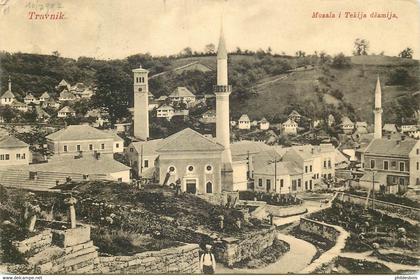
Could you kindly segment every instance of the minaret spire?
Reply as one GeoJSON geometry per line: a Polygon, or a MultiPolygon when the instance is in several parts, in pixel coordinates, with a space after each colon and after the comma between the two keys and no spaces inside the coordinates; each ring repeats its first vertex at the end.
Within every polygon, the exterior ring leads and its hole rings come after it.
{"type": "Polygon", "coordinates": [[[382,138],[382,111],[383,113],[382,106],[382,95],[380,81],[379,75],[378,74],[377,79],[375,91],[375,98],[374,119],[374,139],[378,139],[382,138]]]}
{"type": "Polygon", "coordinates": [[[8,81],[8,90],[11,91],[11,78],[9,74],[8,81]]]}

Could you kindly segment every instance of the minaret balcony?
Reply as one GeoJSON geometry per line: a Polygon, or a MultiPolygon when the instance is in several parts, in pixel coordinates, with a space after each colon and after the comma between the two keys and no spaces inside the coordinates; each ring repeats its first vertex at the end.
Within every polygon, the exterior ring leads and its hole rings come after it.
{"type": "Polygon", "coordinates": [[[232,86],[230,85],[214,85],[213,88],[214,92],[231,92],[232,90],[232,86]]]}

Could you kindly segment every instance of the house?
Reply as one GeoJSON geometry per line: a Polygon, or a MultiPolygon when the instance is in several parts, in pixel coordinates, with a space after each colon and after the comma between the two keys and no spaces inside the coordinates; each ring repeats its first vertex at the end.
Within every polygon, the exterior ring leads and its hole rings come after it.
{"type": "Polygon", "coordinates": [[[257,191],[272,192],[282,194],[287,194],[296,193],[300,190],[297,186],[301,185],[302,175],[302,169],[298,165],[293,162],[284,162],[280,161],[274,163],[274,162],[258,168],[254,170],[254,189],[257,191]]]}
{"type": "Polygon", "coordinates": [[[30,158],[29,145],[11,135],[2,135],[0,138],[0,167],[22,165],[28,165],[30,158]]]}
{"type": "Polygon", "coordinates": [[[177,87],[168,97],[171,101],[172,102],[178,102],[187,104],[189,106],[194,102],[196,101],[196,98],[194,94],[185,87],[177,87]]]}
{"type": "Polygon", "coordinates": [[[48,148],[54,153],[54,157],[70,156],[70,157],[88,154],[88,155],[92,154],[111,155],[114,153],[123,151],[123,140],[115,135],[115,133],[100,130],[88,125],[69,125],[67,127],[46,136],[48,148]]]}
{"type": "Polygon", "coordinates": [[[66,106],[64,107],[57,112],[59,113],[56,115],[60,118],[74,117],[76,114],[74,110],[68,106],[66,106]]]}
{"type": "Polygon", "coordinates": [[[76,99],[75,95],[71,92],[65,89],[64,90],[60,92],[59,97],[59,101],[61,102],[70,101],[74,101],[76,99]]]}
{"type": "Polygon", "coordinates": [[[408,135],[413,138],[419,140],[420,138],[420,129],[419,127],[416,131],[412,131],[408,132],[408,135]]]}
{"type": "Polygon", "coordinates": [[[341,121],[341,122],[340,126],[342,130],[345,134],[349,134],[353,133],[354,128],[354,124],[348,117],[344,116],[341,121]]]}
{"type": "Polygon", "coordinates": [[[264,116],[260,121],[259,124],[259,128],[262,130],[268,130],[270,125],[270,124],[264,116]]]}
{"type": "Polygon", "coordinates": [[[295,110],[294,110],[288,115],[288,119],[292,120],[297,123],[299,123],[301,119],[302,116],[295,110]]]}
{"type": "Polygon", "coordinates": [[[57,90],[70,90],[71,86],[66,80],[62,79],[58,85],[56,87],[57,90]]]}
{"type": "Polygon", "coordinates": [[[157,102],[161,105],[166,101],[168,97],[164,95],[163,95],[156,99],[157,102]]]}
{"type": "Polygon", "coordinates": [[[95,94],[93,90],[91,88],[87,88],[81,92],[78,92],[77,94],[79,98],[84,98],[89,99],[95,94]]]}
{"type": "Polygon", "coordinates": [[[47,99],[42,103],[42,108],[47,108],[58,109],[60,106],[60,104],[53,99],[51,98],[47,99]]]}
{"type": "Polygon", "coordinates": [[[287,135],[296,135],[297,133],[298,124],[293,119],[289,119],[283,123],[282,126],[283,133],[287,135]]]}
{"type": "Polygon", "coordinates": [[[250,121],[252,122],[250,123],[252,127],[254,127],[258,126],[258,121],[256,120],[252,120],[254,121],[250,121]]]}
{"type": "Polygon", "coordinates": [[[28,105],[17,100],[14,100],[10,106],[13,108],[22,112],[27,112],[29,109],[28,105]]]}
{"type": "Polygon", "coordinates": [[[398,132],[397,128],[395,124],[391,124],[387,123],[389,124],[384,124],[383,128],[382,128],[384,135],[397,133],[398,132]]]}
{"type": "Polygon", "coordinates": [[[247,114],[244,114],[239,118],[238,123],[238,128],[244,130],[249,130],[251,127],[251,123],[249,118],[247,114]]]}
{"type": "Polygon", "coordinates": [[[132,124],[133,123],[117,123],[114,125],[117,132],[126,132],[130,131],[132,124]]]}
{"type": "Polygon", "coordinates": [[[199,120],[203,123],[208,124],[212,123],[216,123],[216,111],[214,110],[209,110],[202,114],[202,118],[199,120]]]}
{"type": "Polygon", "coordinates": [[[46,90],[39,98],[40,103],[41,102],[44,102],[50,99],[50,96],[46,90]]]}
{"type": "Polygon", "coordinates": [[[151,111],[158,108],[159,107],[159,103],[158,101],[153,99],[149,99],[148,104],[148,111],[151,111]]]}
{"type": "Polygon", "coordinates": [[[400,126],[400,130],[402,133],[406,133],[410,132],[415,131],[419,128],[416,127],[418,126],[414,124],[404,124],[400,126]]]}
{"type": "Polygon", "coordinates": [[[99,109],[90,109],[85,115],[85,117],[94,121],[92,125],[95,127],[102,127],[107,124],[109,123],[109,114],[103,110],[99,109]]]}
{"type": "Polygon", "coordinates": [[[362,156],[362,164],[365,174],[363,182],[361,181],[360,185],[365,188],[370,189],[374,185],[378,191],[381,185],[386,187],[393,186],[397,188],[401,191],[405,190],[409,186],[420,185],[420,141],[408,137],[404,135],[397,135],[393,136],[389,135],[380,139],[373,139],[364,152],[362,156]]]}
{"type": "Polygon", "coordinates": [[[165,118],[170,119],[174,116],[175,110],[172,106],[167,105],[163,105],[158,108],[157,107],[156,113],[158,118],[165,118]]]}
{"type": "Polygon", "coordinates": [[[24,103],[27,104],[35,103],[39,103],[37,99],[30,93],[28,93],[24,98],[24,103]]]}
{"type": "Polygon", "coordinates": [[[156,165],[156,161],[159,155],[157,149],[162,142],[162,139],[158,139],[141,142],[134,142],[130,143],[125,151],[125,155],[126,155],[130,163],[132,169],[139,177],[143,178],[152,179],[155,177],[156,165]]]}
{"type": "Polygon", "coordinates": [[[367,134],[368,132],[368,126],[366,122],[357,122],[355,123],[356,133],[361,134],[367,134]]]}
{"type": "Polygon", "coordinates": [[[335,119],[333,115],[331,114],[329,114],[327,119],[327,123],[329,127],[332,127],[335,123],[335,119]]]}

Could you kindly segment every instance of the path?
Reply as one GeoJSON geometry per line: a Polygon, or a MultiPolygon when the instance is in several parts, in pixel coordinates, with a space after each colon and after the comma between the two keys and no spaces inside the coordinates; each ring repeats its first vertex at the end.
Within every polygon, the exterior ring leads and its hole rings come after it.
{"type": "Polygon", "coordinates": [[[312,259],[315,255],[317,251],[314,245],[303,240],[295,238],[295,237],[288,235],[278,233],[277,238],[286,242],[290,245],[290,250],[281,257],[278,261],[263,268],[255,269],[237,269],[235,268],[231,269],[224,266],[220,263],[216,268],[216,274],[280,274],[297,273],[310,264],[312,259]]]}

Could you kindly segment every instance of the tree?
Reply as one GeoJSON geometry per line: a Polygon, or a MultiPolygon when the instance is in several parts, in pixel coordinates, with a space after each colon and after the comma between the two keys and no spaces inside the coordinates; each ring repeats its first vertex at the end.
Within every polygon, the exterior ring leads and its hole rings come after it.
{"type": "Polygon", "coordinates": [[[413,55],[413,50],[411,48],[407,47],[407,48],[400,52],[398,56],[402,58],[408,58],[412,59],[413,55]]]}
{"type": "Polygon", "coordinates": [[[8,123],[12,122],[12,120],[18,116],[18,112],[10,106],[7,105],[3,107],[0,107],[0,116],[2,116],[5,122],[8,123]]]}
{"type": "Polygon", "coordinates": [[[215,45],[212,43],[208,44],[205,47],[205,53],[208,54],[214,54],[215,52],[215,45]]]}
{"type": "Polygon", "coordinates": [[[351,62],[350,58],[346,57],[343,53],[340,53],[333,57],[332,63],[332,67],[342,69],[342,68],[346,68],[351,66],[351,62]]]}
{"type": "Polygon", "coordinates": [[[53,50],[52,55],[56,57],[60,57],[60,53],[58,51],[54,51],[53,50]]]}
{"type": "Polygon", "coordinates": [[[128,96],[132,91],[131,85],[132,83],[132,78],[117,65],[105,65],[100,69],[98,70],[95,76],[95,83],[97,87],[96,93],[92,98],[92,103],[94,107],[99,108],[103,107],[109,115],[111,124],[114,125],[118,119],[124,118],[129,116],[128,107],[128,96]]]}
{"type": "Polygon", "coordinates": [[[408,87],[416,84],[417,83],[417,79],[415,77],[411,76],[407,69],[401,68],[397,68],[390,72],[389,77],[387,83],[389,85],[397,85],[408,86],[408,87]]]}
{"type": "Polygon", "coordinates": [[[296,57],[305,57],[306,53],[304,51],[298,50],[296,53],[296,57]]]}
{"type": "Polygon", "coordinates": [[[354,50],[353,54],[357,56],[366,55],[369,48],[369,43],[367,40],[358,38],[354,41],[354,50]]]}
{"type": "Polygon", "coordinates": [[[193,54],[193,52],[191,48],[189,47],[187,47],[183,49],[180,54],[182,56],[192,56],[193,54]]]}

